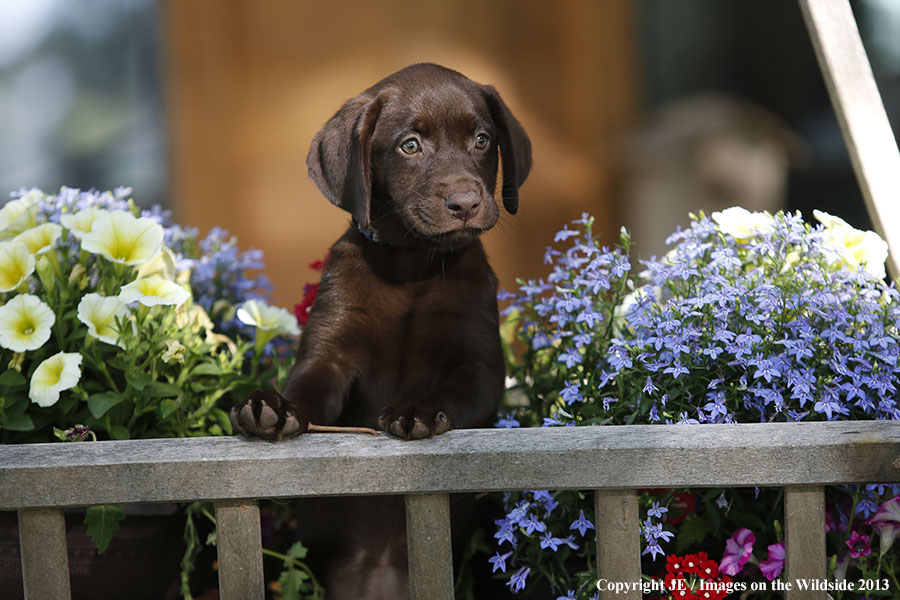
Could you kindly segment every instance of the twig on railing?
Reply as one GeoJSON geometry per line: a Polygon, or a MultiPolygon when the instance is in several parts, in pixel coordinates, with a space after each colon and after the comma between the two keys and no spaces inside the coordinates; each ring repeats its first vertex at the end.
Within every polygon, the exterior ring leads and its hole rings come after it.
{"type": "Polygon", "coordinates": [[[378,436],[379,432],[372,428],[365,427],[343,426],[328,426],[309,423],[307,428],[307,432],[312,433],[318,432],[325,433],[363,433],[378,436]]]}

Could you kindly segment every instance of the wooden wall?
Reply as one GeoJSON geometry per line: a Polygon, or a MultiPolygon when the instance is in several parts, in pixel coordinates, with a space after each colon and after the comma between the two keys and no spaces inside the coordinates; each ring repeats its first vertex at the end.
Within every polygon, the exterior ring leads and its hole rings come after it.
{"type": "Polygon", "coordinates": [[[485,242],[502,285],[513,287],[516,277],[541,275],[543,250],[563,223],[588,210],[601,221],[605,242],[614,243],[620,223],[612,199],[611,156],[618,135],[629,125],[635,111],[633,5],[627,0],[564,0],[556,2],[529,0],[386,0],[381,2],[281,0],[166,0],[164,7],[168,110],[170,115],[173,206],[179,222],[206,230],[217,224],[237,234],[243,246],[264,249],[277,303],[290,308],[300,297],[302,284],[316,276],[306,268],[344,231],[349,217],[326,201],[307,177],[304,159],[312,136],[343,102],[386,75],[412,62],[433,61],[458,70],[475,80],[495,85],[531,136],[534,148],[534,170],[521,192],[520,214],[503,216],[499,227],[486,235],[485,242]]]}

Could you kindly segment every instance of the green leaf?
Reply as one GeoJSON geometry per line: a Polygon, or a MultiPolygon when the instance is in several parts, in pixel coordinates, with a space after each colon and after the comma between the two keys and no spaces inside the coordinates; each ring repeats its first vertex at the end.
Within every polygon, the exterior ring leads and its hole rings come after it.
{"type": "Polygon", "coordinates": [[[31,431],[35,429],[35,426],[31,418],[26,414],[9,415],[2,423],[2,428],[14,431],[31,431]]]}
{"type": "Polygon", "coordinates": [[[285,555],[289,558],[300,560],[304,559],[307,556],[308,550],[301,542],[295,542],[289,549],[285,555]]]}
{"type": "Polygon", "coordinates": [[[160,419],[164,421],[166,419],[178,410],[178,404],[175,400],[169,399],[165,399],[160,403],[159,407],[160,419]]]}
{"type": "Polygon", "coordinates": [[[701,518],[696,514],[690,514],[684,520],[680,526],[676,541],[675,554],[682,554],[692,545],[700,542],[709,534],[710,526],[706,519],[701,518]]]}
{"type": "Polygon", "coordinates": [[[27,382],[26,378],[19,372],[13,369],[6,369],[0,376],[0,386],[15,387],[19,387],[25,385],[27,382]]]}
{"type": "Polygon", "coordinates": [[[280,593],[282,600],[301,600],[300,593],[304,583],[308,576],[305,572],[291,568],[287,568],[282,572],[278,580],[280,587],[280,593]]]}
{"type": "Polygon", "coordinates": [[[96,418],[102,418],[110,409],[119,404],[125,399],[121,396],[107,392],[92,395],[88,399],[88,407],[92,415],[96,418]]]}
{"type": "Polygon", "coordinates": [[[150,394],[155,397],[166,398],[176,397],[181,394],[182,390],[180,386],[174,383],[162,382],[153,382],[148,387],[150,394]]]}
{"type": "Polygon", "coordinates": [[[110,428],[109,433],[112,438],[116,440],[127,440],[132,439],[129,430],[125,427],[121,425],[114,425],[110,428]]]}
{"type": "Polygon", "coordinates": [[[125,377],[127,383],[132,387],[138,391],[143,391],[144,388],[152,382],[152,378],[148,375],[144,374],[134,374],[126,372],[125,377]]]}
{"type": "Polygon", "coordinates": [[[102,553],[107,549],[115,531],[119,529],[119,521],[123,520],[125,516],[122,506],[118,505],[104,505],[89,507],[86,511],[84,523],[87,527],[87,533],[95,543],[98,549],[98,553],[102,553]]]}
{"type": "Polygon", "coordinates": [[[201,363],[194,368],[191,375],[198,376],[207,375],[216,376],[221,375],[223,371],[218,365],[211,363],[201,363]]]}

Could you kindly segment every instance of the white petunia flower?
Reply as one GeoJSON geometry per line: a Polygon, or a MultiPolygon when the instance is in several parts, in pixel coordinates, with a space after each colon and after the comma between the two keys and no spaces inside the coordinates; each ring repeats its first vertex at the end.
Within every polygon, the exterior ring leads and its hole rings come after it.
{"type": "Polygon", "coordinates": [[[294,335],[300,335],[300,330],[295,316],[283,308],[270,306],[258,300],[248,300],[242,304],[236,313],[237,318],[244,323],[265,331],[269,331],[294,335]]]}
{"type": "Polygon", "coordinates": [[[31,190],[19,199],[11,200],[0,209],[0,240],[9,239],[36,225],[36,218],[39,201],[44,197],[42,192],[35,190],[31,190]]]}
{"type": "Polygon", "coordinates": [[[82,356],[78,353],[67,353],[61,352],[46,359],[37,367],[32,376],[30,384],[29,395],[31,401],[45,408],[54,405],[59,399],[60,392],[74,387],[80,381],[82,356]]]}
{"type": "Polygon", "coordinates": [[[138,279],[122,287],[118,298],[126,305],[136,301],[145,306],[166,305],[180,306],[190,298],[190,293],[182,287],[170,280],[157,276],[138,279]]]}
{"type": "Polygon", "coordinates": [[[36,296],[29,294],[21,294],[16,296],[0,308],[0,346],[15,352],[24,352],[38,349],[50,338],[51,328],[55,321],[55,316],[52,310],[36,296]]]}
{"type": "Polygon", "coordinates": [[[85,235],[91,233],[94,222],[102,216],[110,214],[108,210],[96,207],[91,207],[72,214],[67,214],[61,215],[60,220],[61,224],[74,236],[81,241],[85,235]]]}
{"type": "Polygon", "coordinates": [[[161,248],[164,234],[163,228],[152,219],[134,217],[130,212],[118,210],[98,216],[92,225],[90,233],[85,234],[82,239],[82,248],[89,252],[101,255],[114,262],[133,266],[142,264],[153,258],[161,248]]]}
{"type": "Polygon", "coordinates": [[[35,271],[35,257],[22,242],[8,241],[0,243],[0,292],[9,292],[15,289],[35,271]]]}
{"type": "Polygon", "coordinates": [[[744,243],[755,235],[770,233],[773,229],[775,221],[770,214],[759,212],[751,212],[741,207],[732,207],[722,211],[711,213],[711,219],[715,222],[722,233],[730,235],[739,243],[744,243]]]}
{"type": "Polygon", "coordinates": [[[32,254],[36,256],[44,253],[52,249],[62,232],[62,227],[54,223],[47,222],[30,229],[16,236],[13,240],[24,244],[32,254]]]}
{"type": "Polygon", "coordinates": [[[184,363],[185,359],[186,348],[177,340],[167,340],[164,344],[165,349],[162,354],[161,357],[164,363],[170,363],[174,362],[182,364],[184,363]]]}
{"type": "Polygon", "coordinates": [[[79,320],[88,327],[88,332],[91,336],[109,344],[125,347],[120,337],[116,324],[116,319],[122,320],[130,318],[130,312],[125,304],[118,297],[105,297],[95,293],[89,293],[84,296],[77,307],[77,315],[79,320]]]}
{"type": "Polygon", "coordinates": [[[855,229],[843,220],[839,218],[821,211],[813,210],[814,217],[824,226],[828,236],[828,243],[838,254],[842,259],[838,264],[846,264],[854,270],[863,264],[865,271],[876,278],[882,279],[886,276],[885,265],[888,254],[888,245],[876,232],[855,229]]]}

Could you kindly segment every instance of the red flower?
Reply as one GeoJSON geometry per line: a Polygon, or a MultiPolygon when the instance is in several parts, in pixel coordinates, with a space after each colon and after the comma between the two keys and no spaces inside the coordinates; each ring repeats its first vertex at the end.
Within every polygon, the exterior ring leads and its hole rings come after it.
{"type": "Polygon", "coordinates": [[[710,580],[715,579],[719,574],[719,567],[715,560],[708,559],[706,560],[702,560],[700,565],[698,574],[702,578],[710,580]]]}
{"type": "Polygon", "coordinates": [[[702,575],[701,570],[701,564],[708,561],[708,555],[704,552],[697,554],[689,554],[684,557],[685,568],[685,572],[698,575],[702,575]]]}
{"type": "Polygon", "coordinates": [[[306,283],[303,288],[303,297],[300,303],[294,305],[294,313],[297,319],[299,325],[303,326],[307,323],[310,310],[318,292],[319,283],[306,283]]]}
{"type": "MultiPolygon", "coordinates": [[[[295,304],[294,309],[294,313],[297,319],[298,323],[301,327],[306,325],[312,305],[317,296],[319,286],[318,282],[314,283],[306,283],[303,287],[303,297],[300,303],[295,304]]],[[[326,253],[324,257],[309,264],[309,268],[315,271],[322,271],[327,263],[330,253],[326,253]]]]}
{"type": "Polygon", "coordinates": [[[719,565],[715,560],[709,559],[707,553],[701,552],[681,557],[674,555],[667,556],[666,575],[664,579],[664,584],[671,593],[670,598],[677,600],[722,600],[729,595],[729,585],[732,581],[731,577],[719,574],[719,565]]]}
{"type": "Polygon", "coordinates": [[[664,582],[665,586],[671,593],[671,598],[678,600],[697,600],[698,598],[693,592],[689,583],[681,572],[676,575],[671,573],[666,575],[664,582]]]}
{"type": "Polygon", "coordinates": [[[684,565],[684,558],[674,555],[667,555],[667,563],[666,567],[667,573],[673,575],[679,573],[683,569],[684,565]]]}
{"type": "Polygon", "coordinates": [[[309,264],[309,268],[315,271],[322,271],[326,264],[329,257],[330,253],[326,253],[326,255],[321,259],[316,260],[309,264]]]}

